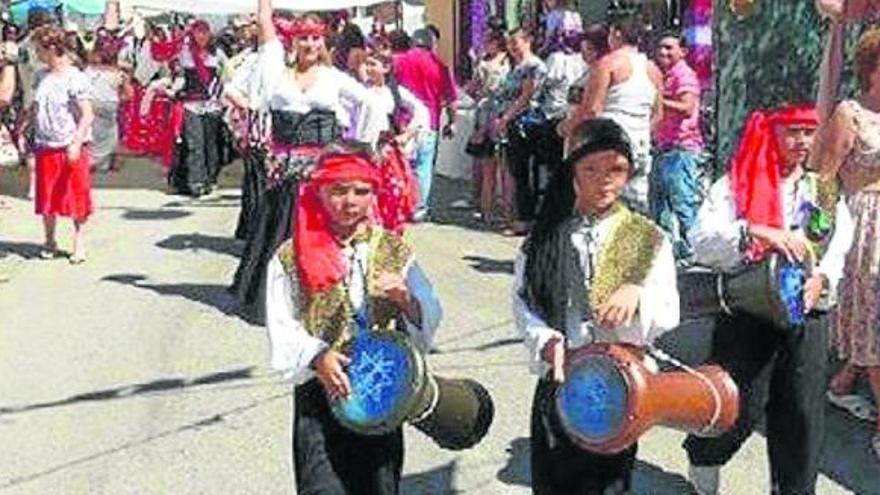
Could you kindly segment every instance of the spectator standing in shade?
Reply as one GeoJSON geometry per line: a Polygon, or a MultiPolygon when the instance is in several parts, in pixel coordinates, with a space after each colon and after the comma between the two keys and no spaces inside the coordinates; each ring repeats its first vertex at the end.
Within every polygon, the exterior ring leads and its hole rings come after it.
{"type": "Polygon", "coordinates": [[[400,85],[408,89],[427,106],[431,117],[431,128],[420,133],[418,148],[414,165],[414,170],[418,180],[420,194],[419,205],[413,221],[426,221],[428,213],[433,172],[438,146],[438,135],[441,130],[442,114],[444,110],[447,115],[447,123],[442,128],[442,132],[445,137],[451,137],[454,133],[457,92],[451,71],[435,51],[437,38],[430,29],[424,28],[414,32],[412,37],[413,47],[394,57],[394,73],[400,85]]]}
{"type": "Polygon", "coordinates": [[[539,162],[548,165],[561,163],[563,156],[563,139],[556,131],[557,127],[566,116],[568,111],[569,91],[587,70],[586,62],[580,52],[580,47],[583,34],[578,24],[577,28],[557,34],[549,44],[549,54],[546,58],[547,74],[540,98],[540,109],[546,119],[544,123],[537,127],[534,139],[539,162]]]}
{"type": "Polygon", "coordinates": [[[534,219],[537,208],[537,201],[533,178],[536,177],[538,161],[533,159],[536,153],[536,149],[530,137],[537,126],[543,123],[545,119],[538,107],[541,90],[547,75],[547,68],[543,61],[532,52],[532,35],[521,27],[508,35],[508,49],[514,66],[499,91],[499,108],[505,109],[493,124],[493,133],[507,138],[507,159],[515,184],[515,201],[517,218],[504,235],[523,235],[527,234],[534,219]]]}
{"type": "Polygon", "coordinates": [[[655,61],[663,73],[662,101],[663,115],[656,132],[654,142],[656,152],[650,178],[649,192],[651,216],[671,237],[674,247],[674,254],[679,264],[688,264],[693,255],[693,250],[687,238],[688,232],[694,223],[699,205],[699,176],[700,156],[704,145],[700,124],[700,84],[696,73],[685,60],[686,51],[685,42],[680,34],[671,32],[661,36],[655,61]]]}

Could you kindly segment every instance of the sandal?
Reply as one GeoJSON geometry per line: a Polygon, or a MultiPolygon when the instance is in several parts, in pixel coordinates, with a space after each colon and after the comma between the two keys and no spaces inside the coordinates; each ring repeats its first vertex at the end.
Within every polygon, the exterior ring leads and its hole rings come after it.
{"type": "Polygon", "coordinates": [[[82,264],[86,262],[86,256],[82,254],[72,254],[69,259],[69,263],[72,265],[78,265],[82,264]]]}
{"type": "Polygon", "coordinates": [[[49,260],[54,259],[60,257],[61,254],[57,246],[58,245],[44,245],[40,250],[38,254],[39,258],[45,260],[49,260]]]}
{"type": "Polygon", "coordinates": [[[861,396],[856,394],[838,395],[829,390],[827,393],[827,398],[830,403],[839,408],[847,411],[853,416],[860,420],[873,422],[877,422],[877,410],[868,400],[861,396]]]}

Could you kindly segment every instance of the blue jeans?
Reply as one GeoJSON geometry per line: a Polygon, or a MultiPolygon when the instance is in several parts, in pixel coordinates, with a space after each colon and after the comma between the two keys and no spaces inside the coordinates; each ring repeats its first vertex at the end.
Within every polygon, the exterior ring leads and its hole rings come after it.
{"type": "Polygon", "coordinates": [[[436,160],[438,137],[438,131],[427,131],[423,130],[420,134],[413,167],[419,186],[419,199],[417,207],[417,212],[424,212],[428,211],[434,164],[436,160]]]}
{"type": "Polygon", "coordinates": [[[699,171],[700,162],[696,152],[682,150],[670,150],[659,154],[655,159],[650,177],[649,204],[652,219],[671,236],[676,260],[687,260],[693,257],[693,249],[688,240],[687,235],[695,221],[700,202],[699,171]]]}

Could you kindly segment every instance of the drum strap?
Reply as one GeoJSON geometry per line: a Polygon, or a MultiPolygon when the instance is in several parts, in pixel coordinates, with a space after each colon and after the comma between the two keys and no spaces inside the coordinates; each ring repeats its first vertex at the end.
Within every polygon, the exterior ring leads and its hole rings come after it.
{"type": "Polygon", "coordinates": [[[686,372],[694,376],[706,385],[712,395],[715,406],[711,421],[706,425],[700,433],[707,433],[713,430],[716,426],[721,418],[722,408],[722,397],[721,393],[709,379],[705,375],[661,350],[650,344],[647,349],[649,354],[657,360],[666,362],[681,369],[686,372]]]}
{"type": "Polygon", "coordinates": [[[369,304],[370,297],[367,293],[368,282],[367,275],[367,270],[362,260],[357,256],[358,252],[355,245],[350,246],[351,253],[349,256],[349,274],[343,282],[348,300],[352,302],[352,282],[355,276],[360,277],[361,287],[363,293],[361,298],[362,302],[359,310],[353,311],[352,317],[355,325],[354,334],[364,333],[370,331],[369,304]]]}

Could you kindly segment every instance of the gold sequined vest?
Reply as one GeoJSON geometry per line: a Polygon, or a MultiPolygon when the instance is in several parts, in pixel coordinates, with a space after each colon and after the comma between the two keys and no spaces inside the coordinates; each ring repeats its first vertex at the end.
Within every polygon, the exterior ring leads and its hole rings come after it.
{"type": "Polygon", "coordinates": [[[611,295],[622,286],[626,284],[643,285],[658,253],[664,238],[664,233],[649,219],[630,210],[621,204],[616,204],[609,220],[612,224],[609,236],[598,256],[596,273],[589,289],[589,307],[594,310],[606,302],[611,295]]]}
{"type": "MultiPolygon", "coordinates": [[[[374,226],[368,232],[353,240],[354,245],[365,241],[370,243],[367,270],[367,300],[371,329],[378,330],[392,330],[402,316],[398,307],[386,299],[380,297],[377,282],[379,276],[384,273],[403,273],[412,255],[412,250],[399,236],[374,226]]],[[[297,305],[299,312],[297,316],[311,334],[322,339],[333,347],[338,349],[345,346],[352,337],[353,309],[343,281],[325,290],[311,293],[301,288],[297,305]]],[[[293,240],[288,240],[279,248],[278,255],[285,270],[296,282],[298,279],[293,240]]]]}

